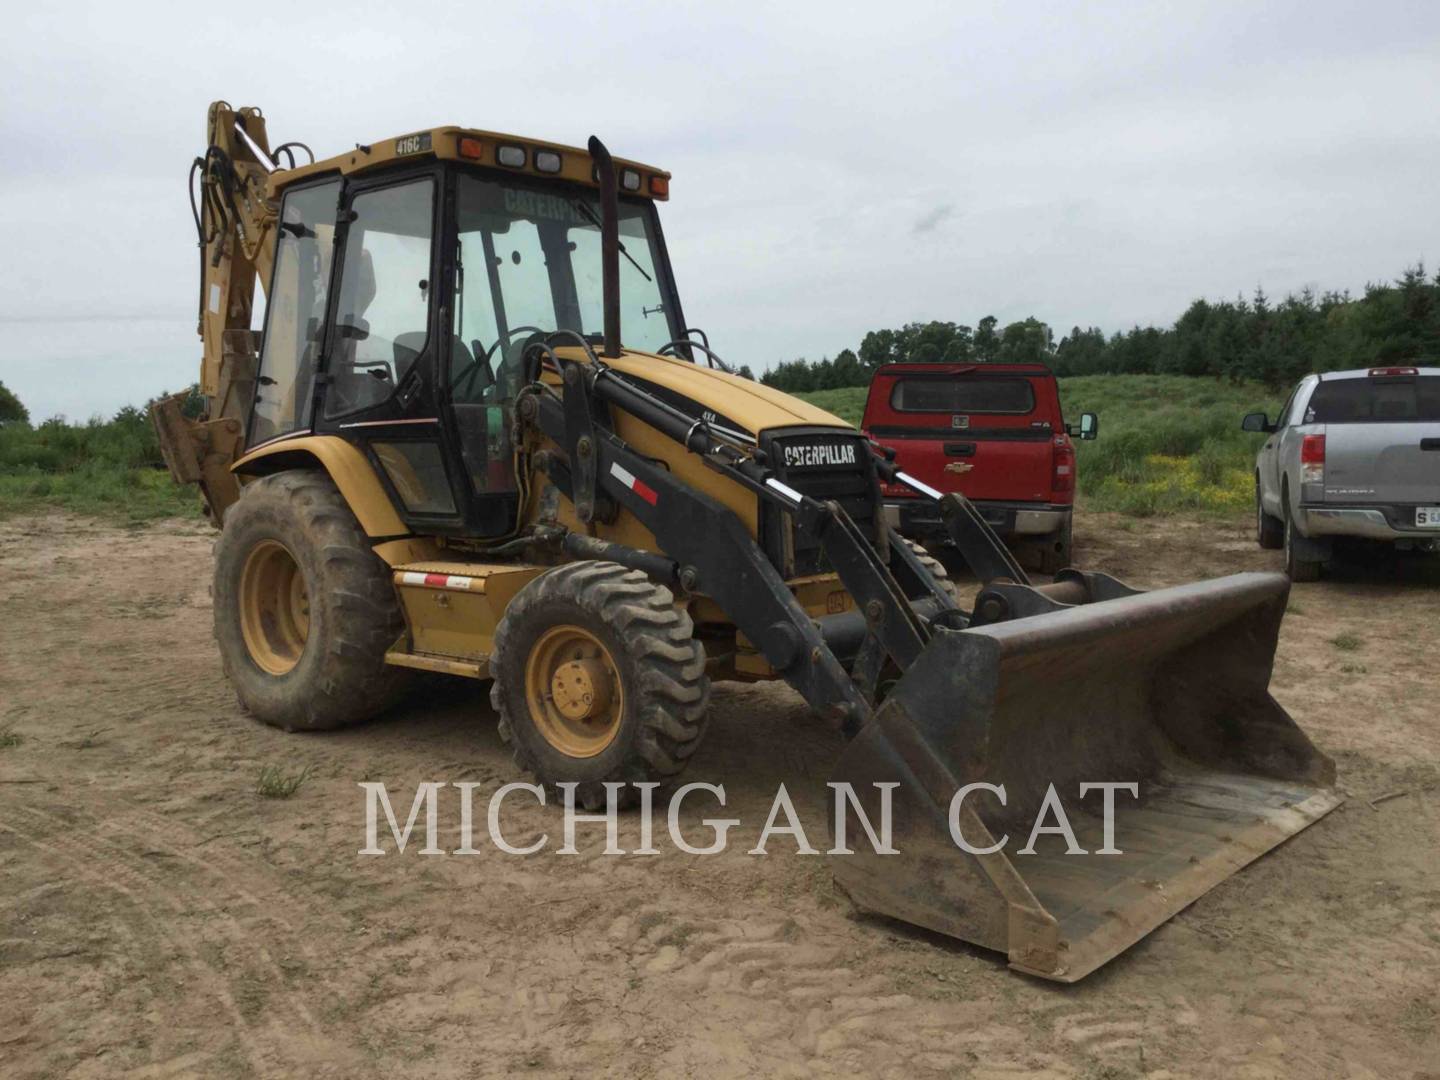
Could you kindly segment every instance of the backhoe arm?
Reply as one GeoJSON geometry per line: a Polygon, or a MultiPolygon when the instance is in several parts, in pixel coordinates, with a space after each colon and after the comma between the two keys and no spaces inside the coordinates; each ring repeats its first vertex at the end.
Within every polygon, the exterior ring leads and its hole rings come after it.
{"type": "Polygon", "coordinates": [[[197,422],[182,415],[186,393],[159,401],[152,411],[163,455],[176,482],[199,484],[211,520],[219,525],[225,511],[239,496],[238,482],[228,469],[241,452],[253,399],[260,340],[251,325],[257,279],[267,282],[274,258],[277,207],[267,191],[269,174],[274,170],[263,115],[254,106],[235,109],[223,101],[210,105],[207,124],[207,150],[191,164],[190,187],[200,264],[197,332],[204,343],[198,389],[206,401],[205,413],[197,422]]]}

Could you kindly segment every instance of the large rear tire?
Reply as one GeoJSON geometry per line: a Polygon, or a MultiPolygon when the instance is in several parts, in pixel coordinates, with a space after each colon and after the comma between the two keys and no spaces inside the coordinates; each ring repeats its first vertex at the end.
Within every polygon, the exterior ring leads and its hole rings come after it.
{"type": "MultiPolygon", "coordinates": [[[[491,662],[494,679],[490,699],[499,716],[499,733],[512,747],[515,762],[549,787],[575,781],[577,803],[591,810],[606,805],[605,783],[669,782],[681,772],[699,744],[705,728],[709,689],[704,652],[687,613],[675,606],[672,593],[639,572],[605,561],[581,561],[550,570],[530,583],[511,602],[497,628],[491,662]]],[[[633,801],[633,787],[621,790],[621,803],[633,801]]]]}
{"type": "Polygon", "coordinates": [[[329,477],[318,471],[294,470],[266,476],[245,486],[239,501],[226,514],[224,528],[216,544],[213,596],[214,630],[224,669],[243,707],[263,722],[289,730],[328,730],[369,718],[393,703],[406,683],[406,671],[386,664],[383,656],[403,631],[403,620],[388,567],[373,553],[356,519],[329,477]]]}

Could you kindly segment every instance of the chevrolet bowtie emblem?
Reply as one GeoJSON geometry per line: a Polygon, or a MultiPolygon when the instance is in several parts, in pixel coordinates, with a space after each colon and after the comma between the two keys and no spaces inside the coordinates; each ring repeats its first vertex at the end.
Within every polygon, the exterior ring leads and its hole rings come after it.
{"type": "Polygon", "coordinates": [[[966,462],[953,462],[945,465],[945,471],[949,473],[964,474],[970,471],[975,467],[971,464],[966,462]]]}

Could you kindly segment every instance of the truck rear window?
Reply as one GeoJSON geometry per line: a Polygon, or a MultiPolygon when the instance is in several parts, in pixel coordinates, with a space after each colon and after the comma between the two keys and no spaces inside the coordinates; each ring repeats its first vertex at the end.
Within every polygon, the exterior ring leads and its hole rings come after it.
{"type": "Polygon", "coordinates": [[[1407,375],[1342,379],[1322,381],[1315,390],[1307,406],[1304,423],[1420,422],[1440,422],[1440,376],[1411,376],[1407,375]]]}
{"type": "Polygon", "coordinates": [[[1028,414],[1035,409],[1035,395],[1030,382],[1023,378],[1008,378],[989,376],[952,376],[941,378],[921,377],[897,379],[891,394],[890,402],[893,409],[904,412],[958,413],[973,414],[1028,414]]]}

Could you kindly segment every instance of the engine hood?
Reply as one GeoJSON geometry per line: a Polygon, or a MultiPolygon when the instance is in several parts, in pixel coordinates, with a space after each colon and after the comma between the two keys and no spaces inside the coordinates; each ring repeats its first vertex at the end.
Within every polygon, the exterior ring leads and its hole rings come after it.
{"type": "Polygon", "coordinates": [[[678,409],[722,427],[757,437],[772,429],[800,426],[832,427],[854,432],[854,427],[833,414],[792,396],[752,380],[686,361],[648,353],[626,352],[622,357],[606,361],[613,369],[678,409]]]}

